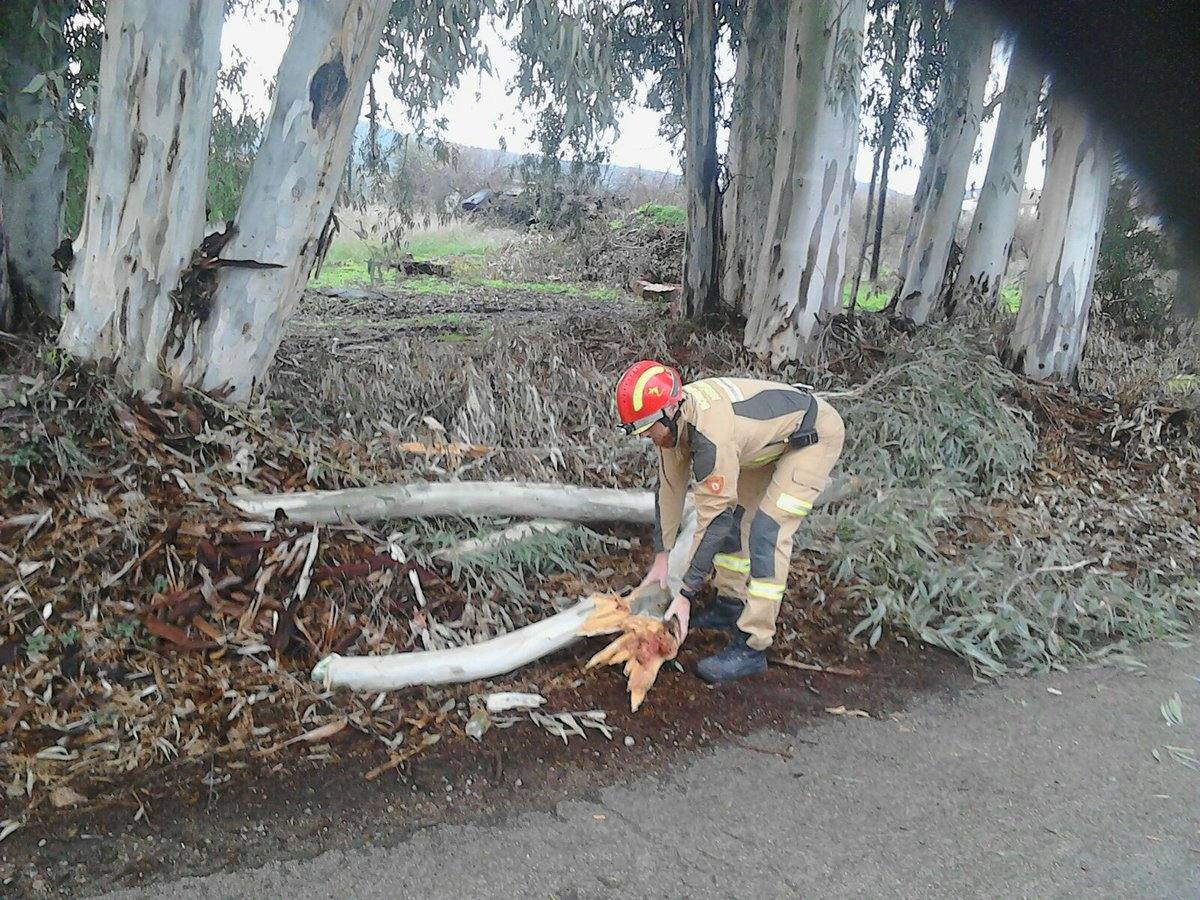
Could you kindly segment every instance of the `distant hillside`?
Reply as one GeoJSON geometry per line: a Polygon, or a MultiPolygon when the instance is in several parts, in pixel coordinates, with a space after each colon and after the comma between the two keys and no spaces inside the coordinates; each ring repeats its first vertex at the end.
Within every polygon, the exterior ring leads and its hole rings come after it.
{"type": "MultiPolygon", "coordinates": [[[[479,171],[498,172],[505,169],[515,169],[520,163],[522,154],[496,148],[482,148],[452,143],[459,156],[462,165],[479,171]]],[[[612,164],[604,167],[600,181],[607,187],[614,189],[630,183],[656,183],[668,188],[676,186],[680,180],[679,175],[659,170],[623,166],[612,164]]],[[[380,126],[379,137],[381,148],[385,152],[397,142],[405,138],[402,134],[385,126],[380,126]]],[[[369,124],[361,120],[356,127],[355,136],[356,154],[367,144],[369,124]]]]}

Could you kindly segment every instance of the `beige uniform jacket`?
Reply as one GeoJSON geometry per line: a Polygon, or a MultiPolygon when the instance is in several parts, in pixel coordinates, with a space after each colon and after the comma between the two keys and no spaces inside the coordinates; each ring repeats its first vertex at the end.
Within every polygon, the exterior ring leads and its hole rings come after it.
{"type": "Polygon", "coordinates": [[[736,516],[739,471],[769,465],[790,449],[788,441],[801,425],[813,399],[810,394],[786,384],[742,378],[710,378],[685,385],[676,448],[660,451],[660,478],[656,501],[656,550],[672,548],[678,534],[688,482],[696,483],[693,493],[698,515],[698,526],[691,549],[691,564],[684,578],[685,589],[699,590],[711,571],[715,556],[740,528],[736,516]]]}

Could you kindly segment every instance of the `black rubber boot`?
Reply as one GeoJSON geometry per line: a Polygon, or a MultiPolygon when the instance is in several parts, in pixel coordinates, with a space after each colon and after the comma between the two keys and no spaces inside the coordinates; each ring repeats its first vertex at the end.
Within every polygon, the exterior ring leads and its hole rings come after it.
{"type": "Polygon", "coordinates": [[[700,678],[709,684],[719,684],[762,673],[767,670],[768,664],[766,652],[750,648],[747,643],[747,635],[739,631],[732,641],[724,650],[697,663],[696,671],[700,678]]]}
{"type": "Polygon", "coordinates": [[[744,609],[743,602],[718,596],[713,601],[691,618],[689,627],[696,629],[708,629],[733,630],[744,609]]]}

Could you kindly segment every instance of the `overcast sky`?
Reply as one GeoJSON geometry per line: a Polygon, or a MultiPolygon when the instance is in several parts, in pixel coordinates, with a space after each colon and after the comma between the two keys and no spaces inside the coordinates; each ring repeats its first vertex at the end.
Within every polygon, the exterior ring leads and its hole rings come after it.
{"type": "MultiPolygon", "coordinates": [[[[446,137],[454,143],[488,149],[498,148],[503,141],[511,151],[522,152],[534,148],[529,139],[530,130],[515,99],[508,96],[505,88],[516,72],[515,55],[495,36],[488,43],[494,74],[472,76],[450,97],[442,112],[448,123],[446,137]]],[[[275,73],[287,42],[289,25],[240,14],[227,21],[221,46],[226,59],[239,50],[249,64],[244,86],[253,105],[261,112],[266,112],[268,86],[275,73]]],[[[680,170],[677,150],[659,135],[660,115],[643,107],[627,108],[620,121],[620,133],[610,148],[612,162],[620,165],[675,172],[680,170]]],[[[911,163],[892,167],[891,188],[910,195],[915,189],[925,137],[917,129],[909,152],[911,163]]],[[[976,156],[968,176],[968,185],[982,183],[995,124],[995,115],[983,126],[976,156]]],[[[1039,140],[1032,149],[1026,187],[1040,187],[1044,176],[1045,140],[1039,140]]],[[[404,131],[405,123],[382,74],[376,74],[377,97],[389,107],[395,127],[404,131]]],[[[993,63],[993,81],[988,94],[1002,84],[1006,61],[1004,52],[998,43],[993,63]]],[[[858,155],[857,174],[859,182],[869,182],[872,159],[869,150],[863,147],[858,155]]]]}

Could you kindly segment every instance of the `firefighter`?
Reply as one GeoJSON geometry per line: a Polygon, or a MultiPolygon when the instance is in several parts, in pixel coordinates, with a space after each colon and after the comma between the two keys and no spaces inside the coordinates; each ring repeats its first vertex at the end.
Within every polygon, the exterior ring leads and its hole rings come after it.
{"type": "Polygon", "coordinates": [[[795,530],[821,493],[843,448],[844,422],[832,405],[795,386],[761,380],[715,377],[683,385],[678,371],[651,359],[635,363],[619,378],[615,393],[620,426],[627,435],[644,435],[658,447],[660,464],[654,533],[655,559],[643,583],[667,585],[667,558],[677,536],[690,481],[699,520],[682,586],[665,617],[677,621],[682,641],[691,626],[727,630],[733,638],[724,650],[697,663],[697,674],[708,683],[721,683],[764,672],[787,579],[795,530]],[[711,574],[716,598],[692,619],[691,606],[711,574]]]}

